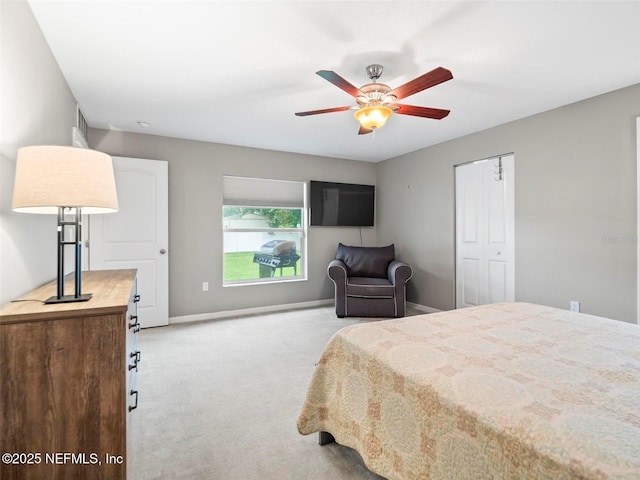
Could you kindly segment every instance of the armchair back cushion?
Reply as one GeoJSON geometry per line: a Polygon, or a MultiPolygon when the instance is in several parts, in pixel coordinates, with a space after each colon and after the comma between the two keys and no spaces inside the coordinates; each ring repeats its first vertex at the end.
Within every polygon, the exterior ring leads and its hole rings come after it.
{"type": "Polygon", "coordinates": [[[337,250],[336,259],[341,260],[345,265],[347,269],[348,277],[362,277],[387,278],[389,264],[394,260],[395,254],[395,249],[394,244],[383,247],[358,247],[348,246],[340,243],[337,250]]]}

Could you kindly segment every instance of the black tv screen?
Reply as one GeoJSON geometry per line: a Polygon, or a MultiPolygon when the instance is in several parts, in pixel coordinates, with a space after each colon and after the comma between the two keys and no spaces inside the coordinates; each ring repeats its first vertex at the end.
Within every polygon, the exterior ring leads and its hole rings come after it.
{"type": "Polygon", "coordinates": [[[369,185],[351,184],[330,182],[310,181],[310,225],[315,226],[374,226],[375,196],[375,186],[369,185]]]}

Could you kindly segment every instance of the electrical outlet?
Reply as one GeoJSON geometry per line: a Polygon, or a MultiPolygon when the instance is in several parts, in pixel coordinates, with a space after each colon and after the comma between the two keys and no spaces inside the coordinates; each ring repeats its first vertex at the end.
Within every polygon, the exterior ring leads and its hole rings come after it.
{"type": "Polygon", "coordinates": [[[575,312],[580,312],[580,302],[578,301],[570,301],[570,311],[575,312]]]}
{"type": "Polygon", "coordinates": [[[202,285],[202,290],[203,292],[207,292],[209,289],[209,283],[207,282],[203,282],[202,285]]]}

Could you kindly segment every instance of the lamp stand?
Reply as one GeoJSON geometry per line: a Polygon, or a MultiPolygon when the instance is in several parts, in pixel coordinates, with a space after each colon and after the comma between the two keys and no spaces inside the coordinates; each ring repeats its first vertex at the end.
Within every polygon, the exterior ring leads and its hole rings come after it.
{"type": "Polygon", "coordinates": [[[57,225],[58,239],[57,270],[57,295],[45,300],[44,304],[66,303],[88,301],[92,296],[92,294],[81,294],[81,208],[62,207],[58,207],[58,227],[57,225]],[[64,295],[64,263],[65,245],[75,245],[75,293],[72,295],[64,295]],[[65,241],[65,227],[72,227],[74,230],[74,241],[65,241]],[[67,221],[65,217],[65,208],[74,210],[74,217],[73,221],[67,221]]]}

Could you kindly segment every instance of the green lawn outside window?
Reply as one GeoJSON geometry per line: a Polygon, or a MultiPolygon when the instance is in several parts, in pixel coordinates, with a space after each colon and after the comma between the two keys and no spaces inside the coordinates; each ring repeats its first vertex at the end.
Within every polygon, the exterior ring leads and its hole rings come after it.
{"type": "MultiPolygon", "coordinates": [[[[253,262],[254,252],[233,252],[224,254],[224,282],[231,282],[245,280],[255,280],[259,278],[259,264],[253,262]]],[[[284,267],[281,274],[280,268],[276,268],[274,277],[294,277],[294,271],[293,267],[284,267]]],[[[297,261],[296,266],[297,273],[301,272],[300,260],[297,261]]]]}

